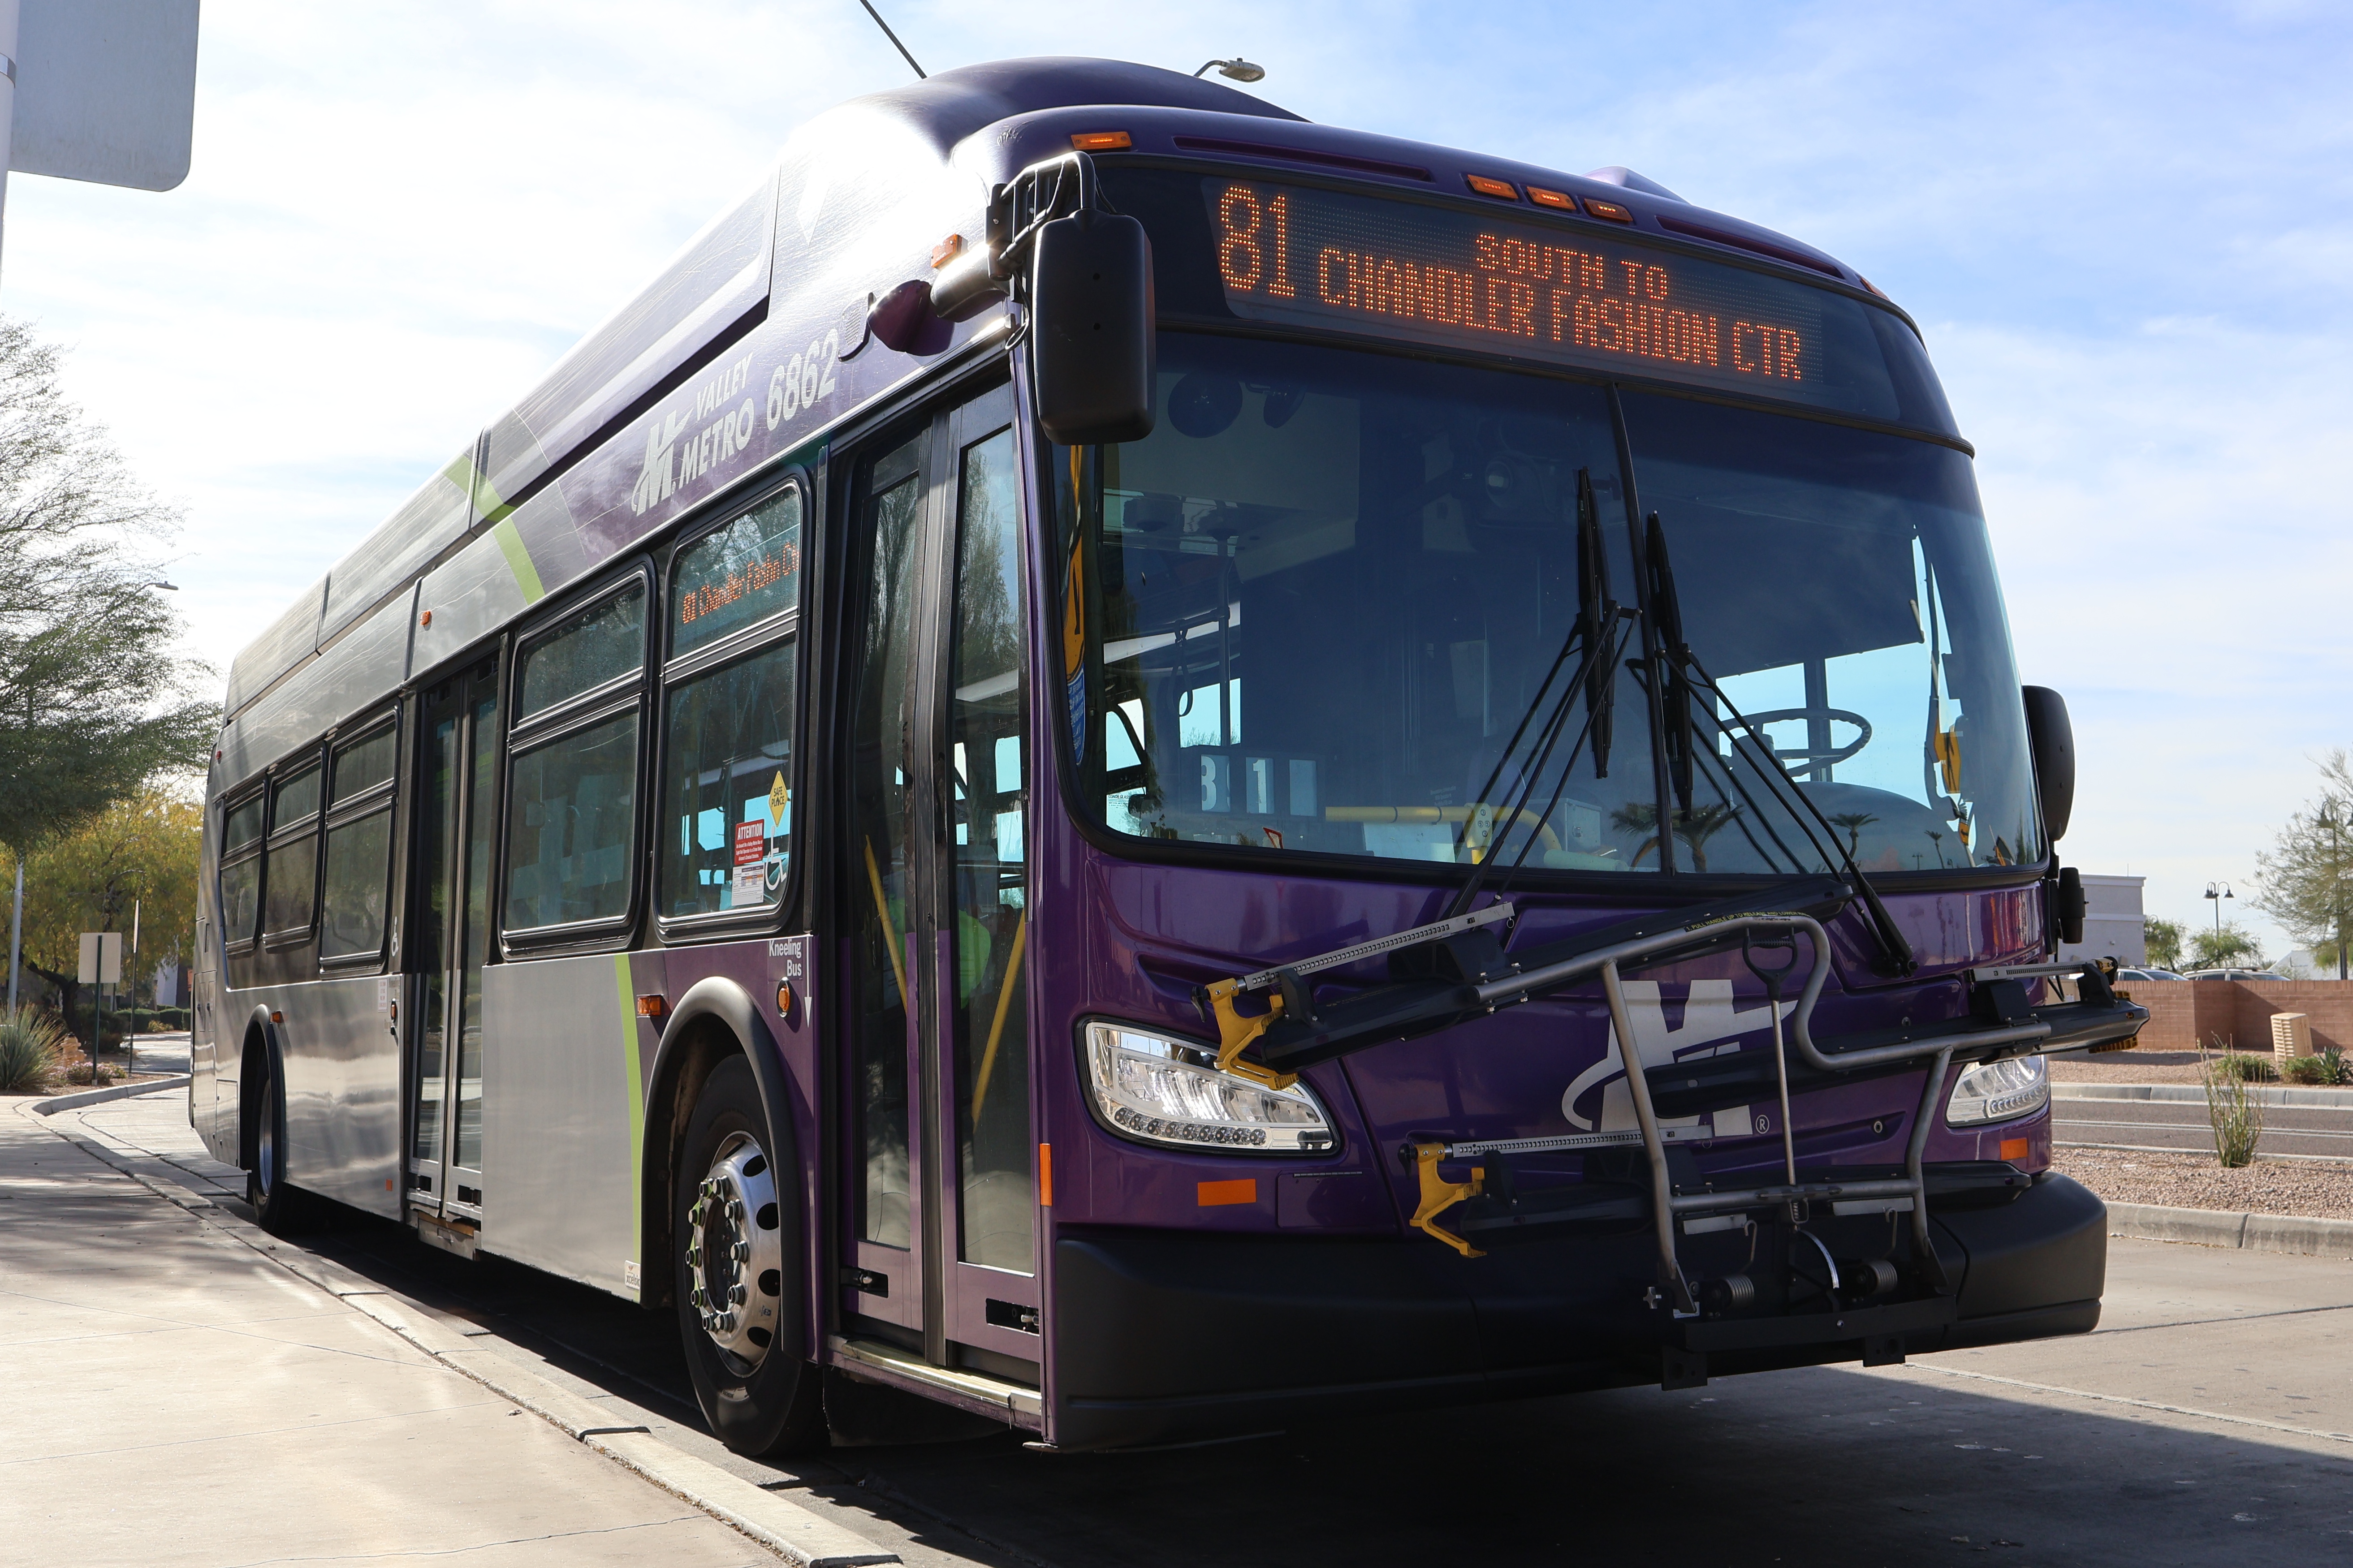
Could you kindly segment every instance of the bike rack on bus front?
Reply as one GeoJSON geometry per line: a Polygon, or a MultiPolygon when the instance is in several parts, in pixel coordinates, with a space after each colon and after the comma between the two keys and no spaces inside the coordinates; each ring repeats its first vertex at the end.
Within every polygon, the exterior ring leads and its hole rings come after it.
{"type": "MultiPolygon", "coordinates": [[[[1926,1029],[1852,1037],[1826,1049],[1811,1034],[1811,1016],[1830,973],[1830,939],[1820,921],[1803,911],[1730,909],[1524,968],[1507,962],[1471,975],[1444,997],[1443,1007],[1460,1017],[1489,1013],[1599,975],[1649,1171],[1648,1216],[1654,1235],[1659,1282],[1675,1320],[1696,1319],[1702,1310],[1678,1257],[1676,1225],[1759,1209],[1877,1203],[1910,1212],[1913,1247],[1923,1278],[1940,1299],[1953,1292],[1930,1232],[1926,1145],[1951,1062],[1957,1054],[1978,1060],[2105,1047],[2136,1035],[2147,1012],[2115,997],[2094,963],[2046,963],[1967,971],[1979,1003],[1978,1015],[1926,1029]],[[1655,1074],[1698,1083],[1690,1065],[1643,1068],[1623,995],[1622,971],[1662,959],[1681,959],[1760,935],[1806,940],[1813,956],[1785,1037],[1812,1078],[1801,1093],[1922,1063],[1926,1069],[1900,1177],[1788,1180],[1700,1192],[1676,1192],[1651,1079],[1655,1074]],[[2025,1001],[2023,981],[2080,974],[2080,1001],[2036,1006],[2025,1001]]],[[[1254,1063],[1240,1054],[1282,1019],[1297,1020],[1314,1005],[1301,976],[1385,951],[1398,956],[1415,947],[1443,943],[1512,916],[1509,904],[1205,987],[1198,999],[1220,1033],[1219,1067],[1263,1080],[1291,1081],[1290,1064],[1254,1063]],[[1268,1013],[1244,1017],[1232,1005],[1239,993],[1272,990],[1268,1013]]],[[[1440,1215],[1492,1185],[1483,1163],[1464,1183],[1447,1182],[1437,1172],[1440,1162],[1620,1142],[1611,1135],[1572,1134],[1483,1141],[1419,1140],[1401,1151],[1418,1175],[1419,1201],[1412,1225],[1468,1258],[1480,1250],[1439,1223],[1440,1215]]],[[[1291,1054],[1319,1058],[1379,1043],[1367,1037],[1336,1044],[1320,1041],[1291,1054]]],[[[1725,1097],[1724,1067],[1746,1071],[1736,1058],[1716,1058],[1702,1071],[1717,1074],[1716,1097],[1725,1097]]],[[[1773,1068],[1786,1095],[1789,1079],[1787,1048],[1777,1037],[1773,1068]]],[[[1633,1217],[1628,1207],[1586,1205],[1586,1217],[1633,1217]]],[[[1900,1322],[1899,1307],[1876,1310],[1891,1329],[1929,1326],[1900,1322]]],[[[1430,1002],[1410,1006],[1423,1026],[1438,1022],[1430,1002]]],[[[1817,1237],[1800,1230],[1822,1251],[1836,1291],[1837,1268],[1817,1237]]],[[[1874,1314],[1850,1312],[1859,1323],[1874,1314]]]]}

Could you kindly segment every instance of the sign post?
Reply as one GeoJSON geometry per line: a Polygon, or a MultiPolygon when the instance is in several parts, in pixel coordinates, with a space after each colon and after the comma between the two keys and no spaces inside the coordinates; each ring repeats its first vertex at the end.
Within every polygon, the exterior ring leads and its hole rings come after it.
{"type": "Polygon", "coordinates": [[[93,1018],[90,1047],[92,1087],[99,1083],[99,1056],[102,1026],[100,989],[107,984],[120,983],[123,934],[114,931],[80,932],[78,979],[80,984],[92,985],[93,1018]]]}

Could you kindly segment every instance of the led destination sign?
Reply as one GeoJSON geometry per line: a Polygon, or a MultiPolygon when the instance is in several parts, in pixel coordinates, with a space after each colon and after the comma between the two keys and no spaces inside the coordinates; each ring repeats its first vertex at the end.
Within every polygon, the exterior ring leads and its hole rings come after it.
{"type": "Polygon", "coordinates": [[[1857,303],[1768,275],[1570,229],[1315,189],[1214,178],[1204,181],[1219,278],[1229,309],[1247,319],[1346,329],[1440,345],[1556,361],[1861,411],[1888,400],[1883,367],[1857,303]],[[1864,355],[1834,352],[1836,338],[1864,348],[1864,355]],[[1852,384],[1867,358],[1870,386],[1852,384]]]}

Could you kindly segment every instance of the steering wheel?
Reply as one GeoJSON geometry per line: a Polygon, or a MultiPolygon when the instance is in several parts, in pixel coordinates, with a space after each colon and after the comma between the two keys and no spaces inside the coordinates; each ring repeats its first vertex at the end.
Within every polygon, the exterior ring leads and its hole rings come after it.
{"type": "Polygon", "coordinates": [[[1776,761],[1791,769],[1834,764],[1847,761],[1866,746],[1873,736],[1871,723],[1862,716],[1851,710],[1826,707],[1796,707],[1745,715],[1751,735],[1773,753],[1776,761]],[[1858,731],[1856,737],[1842,747],[1835,746],[1820,751],[1782,749],[1763,732],[1773,722],[1815,719],[1851,725],[1858,731]]]}

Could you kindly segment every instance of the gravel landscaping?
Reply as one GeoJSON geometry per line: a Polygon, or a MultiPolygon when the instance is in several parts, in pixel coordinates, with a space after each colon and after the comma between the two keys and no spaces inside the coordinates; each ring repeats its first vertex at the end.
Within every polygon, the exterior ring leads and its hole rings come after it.
{"type": "Polygon", "coordinates": [[[2049,1063],[2051,1078],[2056,1082],[2200,1083],[2197,1051],[2152,1051],[2135,1049],[2093,1056],[2053,1058],[2049,1063]]]}
{"type": "Polygon", "coordinates": [[[2251,1167],[2222,1169],[2211,1153],[2133,1152],[2071,1147],[2053,1149],[2053,1166],[2107,1201],[2312,1217],[2353,1219],[2353,1166],[2260,1158],[2251,1167]]]}

